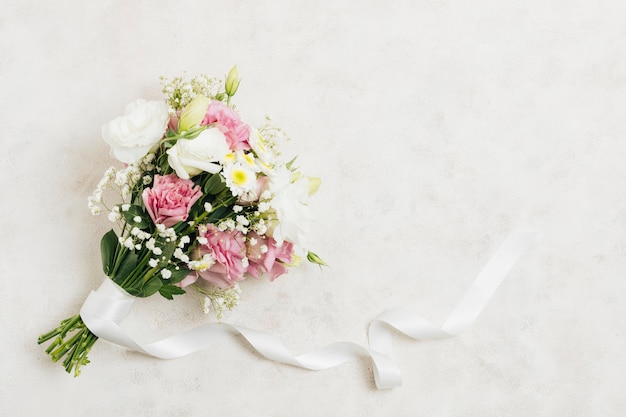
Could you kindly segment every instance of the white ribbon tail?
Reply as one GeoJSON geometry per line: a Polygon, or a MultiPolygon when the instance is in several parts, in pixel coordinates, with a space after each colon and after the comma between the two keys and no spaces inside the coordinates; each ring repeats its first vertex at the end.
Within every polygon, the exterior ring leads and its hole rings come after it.
{"type": "Polygon", "coordinates": [[[407,310],[394,308],[383,313],[369,325],[369,348],[350,342],[338,342],[295,356],[276,338],[266,332],[228,323],[212,323],[201,325],[156,342],[145,344],[138,343],[118,325],[129,313],[135,299],[107,278],[98,290],[91,292],[80,311],[83,321],[92,332],[100,338],[145,354],[164,359],[178,358],[207,348],[225,339],[238,335],[243,336],[254,349],[267,359],[311,370],[329,369],[359,357],[368,356],[372,359],[375,381],[378,388],[393,388],[401,385],[401,373],[393,357],[392,333],[394,329],[411,338],[418,340],[440,339],[458,335],[471,326],[499,285],[531,240],[533,235],[525,232],[516,232],[508,236],[477,277],[459,303],[442,326],[438,327],[427,320],[407,310]]]}

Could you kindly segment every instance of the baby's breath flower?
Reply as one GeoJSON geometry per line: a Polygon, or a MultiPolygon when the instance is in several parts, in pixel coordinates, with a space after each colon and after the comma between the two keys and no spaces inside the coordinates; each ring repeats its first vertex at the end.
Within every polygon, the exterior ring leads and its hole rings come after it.
{"type": "Polygon", "coordinates": [[[171,277],[172,273],[170,270],[166,269],[162,269],[160,272],[163,278],[165,279],[169,279],[171,277]]]}
{"type": "Polygon", "coordinates": [[[116,221],[120,220],[121,216],[119,213],[120,212],[112,211],[108,214],[108,217],[109,221],[114,222],[118,222],[116,221]]]}
{"type": "Polygon", "coordinates": [[[264,201],[258,204],[258,212],[261,213],[265,212],[270,209],[270,205],[268,202],[264,201]]]}

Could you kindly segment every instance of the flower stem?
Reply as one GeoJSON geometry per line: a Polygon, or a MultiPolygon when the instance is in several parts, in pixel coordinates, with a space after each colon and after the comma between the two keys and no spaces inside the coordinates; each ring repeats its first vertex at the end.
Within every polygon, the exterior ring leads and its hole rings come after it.
{"type": "Polygon", "coordinates": [[[38,339],[38,344],[42,344],[52,339],[54,339],[46,350],[54,363],[64,358],[63,365],[68,373],[74,373],[75,377],[79,376],[81,366],[86,365],[89,361],[87,356],[92,347],[99,338],[91,332],[84,323],[79,314],[62,321],[59,326],[47,333],[41,335],[38,339]]]}

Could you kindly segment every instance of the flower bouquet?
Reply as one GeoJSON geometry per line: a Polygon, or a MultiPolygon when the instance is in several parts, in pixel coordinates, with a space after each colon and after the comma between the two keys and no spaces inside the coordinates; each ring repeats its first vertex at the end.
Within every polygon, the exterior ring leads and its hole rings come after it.
{"type": "MultiPolygon", "coordinates": [[[[300,263],[303,258],[318,265],[326,265],[316,254],[308,250],[307,234],[311,215],[307,202],[320,185],[319,179],[305,176],[294,167],[294,160],[285,163],[280,157],[279,144],[286,136],[268,120],[263,126],[253,129],[243,122],[231,101],[241,83],[235,66],[224,81],[202,75],[187,80],[182,77],[161,80],[166,101],[137,100],[127,105],[124,114],[103,126],[102,135],[111,148],[112,155],[126,165],[122,168],[109,167],[87,204],[94,215],[107,211],[108,219],[117,226],[101,238],[102,272],[115,284],[131,297],[147,297],[157,293],[170,300],[192,288],[202,296],[204,312],[212,311],[218,320],[239,302],[239,283],[249,277],[275,279],[300,263]],[[115,205],[106,202],[111,193],[117,195],[115,205]]],[[[79,314],[62,321],[58,327],[40,336],[37,343],[51,342],[46,350],[54,362],[61,360],[67,372],[78,376],[90,350],[98,339],[79,314]]]]}

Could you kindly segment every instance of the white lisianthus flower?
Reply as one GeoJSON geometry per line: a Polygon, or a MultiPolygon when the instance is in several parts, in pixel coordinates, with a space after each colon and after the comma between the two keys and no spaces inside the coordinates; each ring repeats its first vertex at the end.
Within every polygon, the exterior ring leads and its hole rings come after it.
{"type": "Polygon", "coordinates": [[[258,157],[258,161],[261,167],[264,168],[264,172],[271,171],[270,167],[274,164],[276,160],[276,156],[272,148],[270,148],[258,130],[252,130],[249,137],[248,141],[252,149],[258,157]]]}
{"type": "Polygon", "coordinates": [[[161,101],[148,101],[144,99],[138,99],[127,105],[123,114],[102,127],[102,137],[111,147],[112,152],[115,158],[122,162],[129,164],[135,163],[154,148],[162,138],[167,128],[169,121],[168,105],[161,101]]]}
{"type": "Polygon", "coordinates": [[[181,139],[176,142],[174,146],[167,151],[169,164],[175,171],[178,177],[186,179],[199,174],[204,171],[214,174],[221,170],[221,163],[230,151],[224,134],[218,128],[210,128],[203,131],[195,139],[181,139]]]}
{"type": "Polygon", "coordinates": [[[292,173],[286,167],[282,167],[272,172],[270,176],[269,189],[273,196],[269,202],[271,209],[275,212],[277,219],[270,222],[270,226],[268,232],[276,241],[279,245],[286,241],[290,242],[303,249],[306,249],[308,245],[308,237],[310,230],[310,224],[313,219],[312,211],[308,206],[309,192],[309,181],[307,177],[301,176],[294,180],[292,173]]]}

